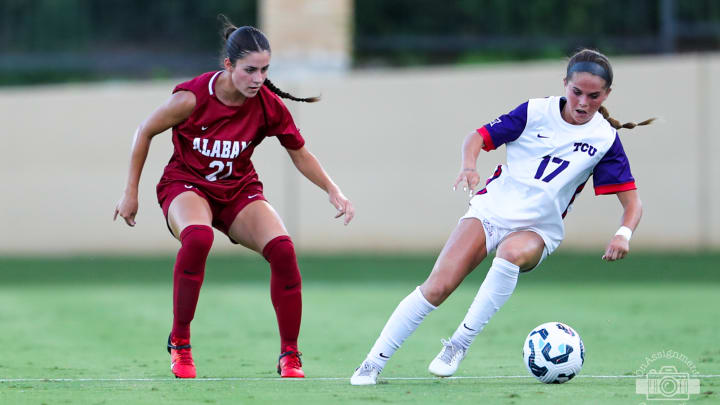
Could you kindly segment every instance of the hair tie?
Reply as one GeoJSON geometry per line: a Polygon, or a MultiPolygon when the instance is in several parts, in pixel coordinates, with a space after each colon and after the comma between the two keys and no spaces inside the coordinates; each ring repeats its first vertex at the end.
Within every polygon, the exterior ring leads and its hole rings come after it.
{"type": "Polygon", "coordinates": [[[568,69],[567,73],[569,78],[571,73],[578,72],[586,72],[600,77],[604,79],[606,83],[610,83],[610,80],[608,72],[603,66],[597,63],[588,61],[582,61],[574,64],[568,69]]]}

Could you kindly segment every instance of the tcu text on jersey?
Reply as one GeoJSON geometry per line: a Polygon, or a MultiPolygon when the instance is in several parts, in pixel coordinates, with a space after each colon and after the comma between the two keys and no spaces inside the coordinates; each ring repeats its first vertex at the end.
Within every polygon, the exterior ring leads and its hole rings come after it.
{"type": "Polygon", "coordinates": [[[589,156],[594,156],[597,151],[597,148],[593,147],[593,146],[586,143],[583,143],[577,142],[573,144],[574,148],[573,152],[577,152],[578,150],[582,152],[587,152],[589,156]]]}
{"type": "Polygon", "coordinates": [[[199,138],[193,138],[193,150],[198,150],[202,155],[210,157],[225,158],[234,159],[244,150],[249,146],[250,142],[241,141],[218,140],[214,140],[211,148],[208,149],[209,139],[199,138]]]}

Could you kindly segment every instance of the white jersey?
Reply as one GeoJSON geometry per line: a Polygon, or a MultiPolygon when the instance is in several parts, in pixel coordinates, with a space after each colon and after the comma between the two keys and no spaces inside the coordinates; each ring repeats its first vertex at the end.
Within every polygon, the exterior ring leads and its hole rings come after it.
{"type": "Polygon", "coordinates": [[[635,189],[635,183],[630,170],[629,163],[615,129],[598,113],[588,122],[582,125],[568,124],[561,116],[561,108],[566,100],[560,96],[539,99],[532,99],[477,130],[484,140],[484,149],[490,151],[506,143],[507,153],[507,163],[498,167],[483,189],[470,202],[471,206],[486,219],[502,227],[515,230],[526,229],[536,230],[544,240],[549,253],[555,250],[564,237],[563,219],[575,197],[582,189],[590,176],[594,176],[595,194],[606,194],[635,189]]]}

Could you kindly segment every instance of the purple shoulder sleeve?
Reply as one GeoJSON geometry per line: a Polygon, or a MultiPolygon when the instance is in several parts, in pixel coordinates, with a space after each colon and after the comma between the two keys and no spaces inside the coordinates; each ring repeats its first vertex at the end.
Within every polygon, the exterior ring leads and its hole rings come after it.
{"type": "Polygon", "coordinates": [[[596,195],[616,193],[622,191],[632,190],[636,189],[635,180],[632,175],[628,159],[617,132],[616,133],[615,141],[607,152],[595,167],[593,173],[593,180],[596,195]]]}
{"type": "Polygon", "coordinates": [[[495,149],[503,144],[516,140],[524,130],[527,122],[527,116],[528,102],[525,102],[510,112],[499,117],[487,124],[477,130],[484,138],[485,144],[483,149],[487,151],[495,149]]]}

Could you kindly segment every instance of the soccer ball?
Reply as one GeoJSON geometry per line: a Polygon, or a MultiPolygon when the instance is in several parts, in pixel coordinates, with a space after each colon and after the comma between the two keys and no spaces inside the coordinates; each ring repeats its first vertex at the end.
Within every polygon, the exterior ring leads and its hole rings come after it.
{"type": "Polygon", "coordinates": [[[558,322],[550,322],[539,325],[528,334],[523,347],[523,359],[528,370],[535,378],[544,383],[564,383],[576,376],[580,371],[584,363],[584,345],[578,333],[568,325],[558,322]]]}

